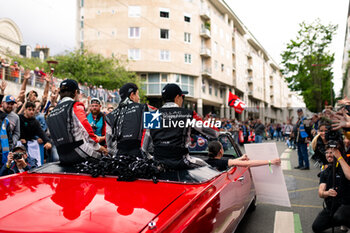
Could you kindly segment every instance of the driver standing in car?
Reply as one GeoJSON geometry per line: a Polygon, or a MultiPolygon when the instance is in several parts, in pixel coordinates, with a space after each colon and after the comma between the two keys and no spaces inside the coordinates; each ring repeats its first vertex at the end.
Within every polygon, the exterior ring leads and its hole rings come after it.
{"type": "Polygon", "coordinates": [[[67,79],[60,83],[60,89],[59,93],[61,98],[58,104],[51,112],[47,119],[47,121],[51,137],[58,151],[60,162],[64,164],[70,165],[82,162],[91,157],[97,158],[108,153],[105,147],[99,145],[99,141],[87,119],[83,103],[79,102],[79,96],[80,92],[78,84],[75,80],[67,79]]]}
{"type": "MultiPolygon", "coordinates": [[[[194,168],[207,165],[204,161],[190,156],[188,146],[191,142],[191,125],[185,123],[189,121],[202,121],[196,112],[182,107],[185,96],[189,92],[185,91],[182,91],[180,87],[176,84],[171,83],[165,86],[162,91],[162,97],[165,103],[159,110],[163,124],[163,126],[159,129],[151,129],[146,132],[146,136],[151,138],[150,142],[153,142],[154,151],[153,155],[154,159],[166,165],[168,168],[177,170],[194,168]]],[[[217,137],[218,132],[212,128],[206,127],[197,127],[196,124],[192,124],[197,131],[203,135],[213,138],[217,137]]],[[[145,143],[143,148],[146,152],[147,145],[145,143]]]]}

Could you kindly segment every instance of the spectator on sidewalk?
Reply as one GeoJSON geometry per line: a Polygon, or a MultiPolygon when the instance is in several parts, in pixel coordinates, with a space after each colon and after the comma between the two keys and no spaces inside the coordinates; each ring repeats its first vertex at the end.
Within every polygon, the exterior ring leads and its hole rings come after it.
{"type": "Polygon", "coordinates": [[[96,98],[92,98],[90,102],[90,112],[87,116],[88,121],[98,139],[98,141],[101,145],[105,145],[106,143],[106,123],[104,114],[101,111],[101,101],[96,98]]]}
{"type": "Polygon", "coordinates": [[[10,134],[12,135],[12,139],[13,145],[16,145],[20,137],[20,120],[18,115],[13,112],[14,105],[16,102],[14,96],[10,95],[8,95],[3,99],[2,104],[0,111],[6,114],[7,114],[7,119],[9,120],[10,134]]]}
{"type": "Polygon", "coordinates": [[[10,80],[15,82],[18,83],[19,79],[20,66],[19,68],[18,63],[16,60],[14,63],[14,65],[10,66],[10,80]]]}
{"type": "Polygon", "coordinates": [[[300,107],[297,111],[297,112],[299,119],[298,119],[294,133],[295,136],[296,134],[296,139],[298,155],[298,166],[294,167],[296,169],[307,170],[311,169],[309,167],[309,161],[307,149],[307,143],[309,142],[308,137],[310,134],[310,128],[309,128],[304,124],[304,120],[306,120],[306,118],[303,113],[303,111],[300,107]]]}
{"type": "Polygon", "coordinates": [[[44,144],[43,147],[45,149],[51,149],[51,144],[49,139],[45,133],[42,129],[39,122],[34,118],[35,112],[35,104],[31,102],[26,102],[25,107],[24,114],[19,114],[20,120],[20,128],[21,132],[20,139],[21,143],[27,147],[28,153],[31,158],[36,158],[40,167],[43,163],[44,154],[40,150],[39,144],[44,144]]]}
{"type": "Polygon", "coordinates": [[[263,135],[265,130],[265,126],[264,126],[259,118],[258,120],[257,118],[256,123],[254,127],[255,137],[255,143],[262,143],[263,135]]]}

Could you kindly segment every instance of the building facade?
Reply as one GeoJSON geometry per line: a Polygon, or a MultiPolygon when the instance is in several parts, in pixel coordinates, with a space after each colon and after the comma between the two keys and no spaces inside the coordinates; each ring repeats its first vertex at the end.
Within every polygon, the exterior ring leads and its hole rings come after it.
{"type": "Polygon", "coordinates": [[[159,107],[161,103],[161,90],[168,83],[176,83],[189,92],[185,100],[185,107],[197,110],[199,114],[204,115],[210,112],[224,118],[237,118],[241,120],[250,118],[260,118],[266,122],[284,121],[290,115],[293,105],[302,105],[303,103],[292,103],[291,93],[283,79],[278,66],[225,2],[220,0],[179,0],[175,1],[165,0],[143,1],[130,0],[116,1],[102,0],[98,1],[88,0],[77,0],[78,9],[77,20],[77,46],[108,57],[112,56],[126,58],[130,61],[128,65],[129,70],[136,72],[142,82],[142,86],[151,104],[159,107]],[[249,107],[241,114],[237,114],[233,109],[228,107],[228,98],[229,92],[238,95],[249,107]]]}
{"type": "Polygon", "coordinates": [[[23,41],[22,34],[19,28],[16,24],[15,22],[10,19],[6,18],[1,18],[0,21],[0,55],[5,56],[8,52],[19,55],[20,51],[20,45],[21,47],[23,41]]]}
{"type": "Polygon", "coordinates": [[[349,99],[350,89],[350,65],[349,61],[350,43],[350,3],[348,12],[345,37],[344,46],[343,56],[342,65],[343,85],[343,95],[348,97],[349,99]]]}

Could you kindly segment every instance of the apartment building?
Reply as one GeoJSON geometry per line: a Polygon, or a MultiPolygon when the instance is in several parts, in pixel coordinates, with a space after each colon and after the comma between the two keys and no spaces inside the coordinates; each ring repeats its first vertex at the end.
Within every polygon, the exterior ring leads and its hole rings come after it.
{"type": "Polygon", "coordinates": [[[278,66],[225,2],[221,0],[178,0],[174,1],[166,0],[140,1],[132,0],[77,0],[78,9],[77,20],[77,46],[108,57],[120,57],[129,59],[128,68],[137,73],[150,103],[158,107],[161,106],[161,90],[168,83],[176,83],[189,92],[185,100],[185,107],[197,110],[199,114],[204,115],[210,112],[215,113],[220,117],[244,119],[248,117],[260,118],[267,122],[284,121],[295,105],[300,106],[304,103],[291,103],[291,93],[283,79],[278,66]],[[242,114],[238,114],[227,105],[229,92],[234,93],[244,101],[248,107],[242,114]]]}
{"type": "Polygon", "coordinates": [[[347,20],[345,37],[344,46],[343,56],[342,65],[343,85],[343,95],[349,97],[350,91],[350,65],[349,61],[350,43],[350,5],[349,3],[348,15],[347,20]]]}

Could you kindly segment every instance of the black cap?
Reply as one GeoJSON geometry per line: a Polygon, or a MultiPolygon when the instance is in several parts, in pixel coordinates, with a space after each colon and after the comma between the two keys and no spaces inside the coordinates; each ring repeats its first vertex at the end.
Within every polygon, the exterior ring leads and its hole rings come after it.
{"type": "Polygon", "coordinates": [[[12,152],[19,150],[26,151],[26,150],[25,146],[21,145],[19,145],[15,147],[12,149],[12,152]]]}
{"type": "Polygon", "coordinates": [[[79,88],[78,84],[75,80],[71,79],[65,79],[67,80],[63,80],[60,85],[60,90],[63,91],[72,91],[79,90],[79,88]]]}
{"type": "Polygon", "coordinates": [[[124,85],[120,88],[119,93],[119,94],[121,98],[121,100],[123,100],[130,96],[130,95],[132,92],[136,92],[138,89],[137,85],[133,83],[128,83],[124,85]]]}
{"type": "Polygon", "coordinates": [[[297,109],[297,112],[303,112],[302,108],[298,108],[300,109],[297,109]]]}
{"type": "Polygon", "coordinates": [[[182,96],[181,95],[189,94],[188,93],[187,91],[182,91],[180,87],[176,84],[175,83],[172,83],[165,85],[162,91],[162,98],[165,100],[171,100],[176,99],[174,98],[178,95],[182,96]]]}

